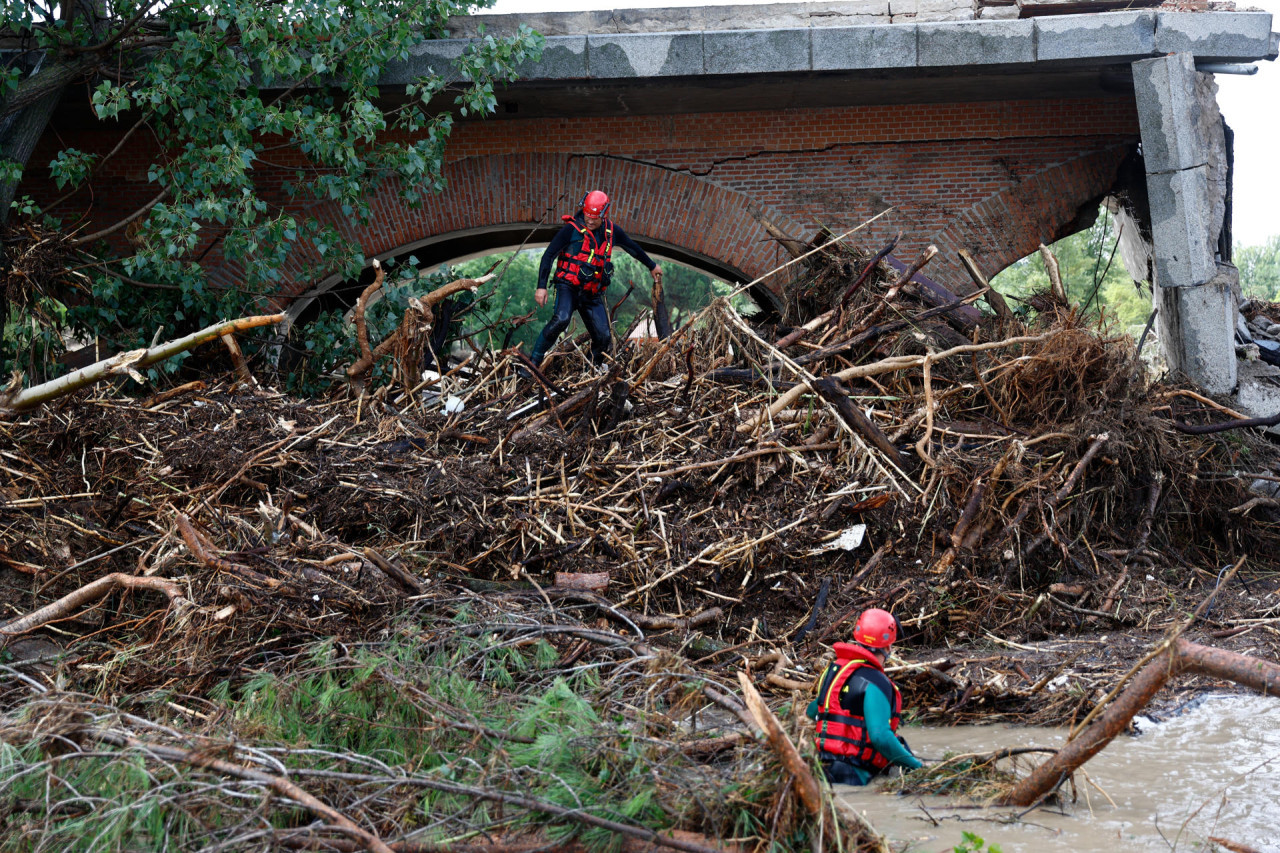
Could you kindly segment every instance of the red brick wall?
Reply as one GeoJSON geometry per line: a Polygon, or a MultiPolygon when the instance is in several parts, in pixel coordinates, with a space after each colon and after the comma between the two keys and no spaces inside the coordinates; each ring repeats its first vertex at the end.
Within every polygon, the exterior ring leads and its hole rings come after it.
{"type": "MultiPolygon", "coordinates": [[[[614,217],[637,238],[662,241],[757,277],[774,268],[783,258],[755,217],[761,215],[792,234],[806,239],[822,224],[840,233],[892,207],[852,240],[878,245],[899,229],[906,233],[898,253],[907,257],[932,241],[942,251],[928,271],[941,281],[966,282],[954,260],[956,248],[969,248],[984,271],[991,275],[1057,235],[1086,202],[1105,193],[1138,134],[1134,105],[1125,99],[1080,99],[610,117],[586,119],[495,119],[457,124],[448,149],[448,190],[413,211],[399,202],[392,185],[375,195],[373,222],[361,226],[325,204],[308,210],[335,223],[371,256],[390,254],[417,241],[461,230],[534,223],[548,211],[570,212],[586,188],[603,188],[614,198],[614,217]]],[[[155,195],[145,176],[158,151],[141,136],[105,165],[94,184],[93,227],[116,220],[155,195]]],[[[285,270],[286,291],[300,293],[327,273],[300,249],[285,270]]],[[[256,171],[270,193],[302,162],[296,152],[274,151],[256,171]]],[[[105,152],[118,141],[118,129],[97,133],[61,134],[63,143],[105,152]]],[[[53,195],[35,164],[47,163],[53,147],[37,150],[24,192],[47,199],[53,195]]],[[[215,246],[204,259],[215,279],[235,280],[236,268],[222,262],[215,246]]]]}

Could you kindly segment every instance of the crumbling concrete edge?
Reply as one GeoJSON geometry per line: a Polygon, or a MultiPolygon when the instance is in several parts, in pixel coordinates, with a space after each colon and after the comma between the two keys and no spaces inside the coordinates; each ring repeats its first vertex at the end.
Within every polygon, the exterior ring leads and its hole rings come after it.
{"type": "MultiPolygon", "coordinates": [[[[1272,16],[1264,12],[1174,12],[1139,10],[1036,18],[749,29],[694,29],[678,32],[601,32],[549,36],[542,59],[519,69],[527,80],[614,79],[752,74],[809,71],[963,67],[977,65],[1098,64],[1127,62],[1174,52],[1189,54],[1202,61],[1254,62],[1275,56],[1277,35],[1271,32],[1272,16]]],[[[380,82],[385,85],[403,84],[431,70],[448,74],[470,39],[446,39],[423,43],[409,60],[393,65],[380,82]]]]}

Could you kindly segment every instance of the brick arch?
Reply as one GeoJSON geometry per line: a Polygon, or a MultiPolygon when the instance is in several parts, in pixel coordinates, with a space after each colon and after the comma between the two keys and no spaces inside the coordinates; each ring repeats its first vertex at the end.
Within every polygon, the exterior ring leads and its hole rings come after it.
{"type": "Polygon", "coordinates": [[[949,279],[963,282],[964,275],[956,260],[956,250],[963,248],[969,251],[986,277],[990,278],[1017,261],[1035,252],[1041,243],[1051,243],[1074,232],[1078,222],[1092,222],[1091,215],[1103,197],[1115,187],[1119,171],[1133,148],[1132,143],[1118,143],[1049,164],[1036,173],[1021,177],[1005,189],[969,206],[935,239],[941,250],[938,266],[946,266],[952,273],[949,279]]]}
{"type": "MultiPolygon", "coordinates": [[[[541,223],[558,228],[560,215],[575,210],[583,193],[590,188],[604,189],[613,200],[612,216],[629,234],[663,254],[706,260],[707,265],[751,281],[779,265],[779,249],[756,217],[760,214],[797,234],[804,230],[779,212],[766,210],[746,194],[685,173],[617,157],[540,153],[464,157],[445,166],[446,191],[427,197],[419,208],[411,208],[400,200],[394,184],[384,185],[372,200],[373,218],[367,225],[356,222],[327,204],[311,209],[308,213],[332,224],[370,258],[402,255],[425,243],[450,240],[451,236],[495,232],[495,247],[512,243],[504,235],[527,231],[541,223]]],[[[282,270],[282,294],[294,298],[322,283],[313,276],[317,266],[314,251],[299,247],[282,270]]],[[[237,272],[223,260],[209,265],[211,275],[233,280],[237,272]]]]}

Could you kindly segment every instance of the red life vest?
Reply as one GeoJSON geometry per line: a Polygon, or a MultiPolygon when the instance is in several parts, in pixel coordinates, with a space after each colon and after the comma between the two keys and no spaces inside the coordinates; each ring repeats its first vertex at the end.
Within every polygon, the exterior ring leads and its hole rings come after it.
{"type": "Polygon", "coordinates": [[[856,689],[855,708],[860,711],[862,707],[862,694],[868,689],[883,689],[882,679],[892,690],[890,729],[896,733],[901,721],[902,698],[899,689],[883,674],[883,666],[868,650],[853,644],[837,643],[833,645],[838,658],[828,669],[820,683],[825,689],[820,688],[815,739],[819,751],[839,756],[857,765],[877,770],[887,767],[890,761],[872,746],[863,716],[846,710],[839,699],[847,686],[856,689]],[[880,673],[880,678],[869,677],[870,673],[858,672],[865,667],[880,673]]]}
{"type": "Polygon", "coordinates": [[[585,293],[594,294],[602,292],[608,284],[605,265],[610,262],[613,245],[613,226],[611,221],[605,221],[605,237],[603,241],[598,240],[593,232],[573,216],[561,217],[579,233],[581,241],[573,241],[560,253],[554,279],[581,288],[585,293]]]}

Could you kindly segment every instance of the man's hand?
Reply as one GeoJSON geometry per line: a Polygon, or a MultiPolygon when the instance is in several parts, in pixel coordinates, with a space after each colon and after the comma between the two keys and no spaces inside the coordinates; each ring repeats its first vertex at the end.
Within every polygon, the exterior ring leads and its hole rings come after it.
{"type": "Polygon", "coordinates": [[[652,277],[655,283],[660,284],[662,283],[663,271],[660,265],[655,265],[651,272],[652,277]]]}
{"type": "Polygon", "coordinates": [[[547,289],[544,287],[538,287],[535,293],[535,301],[539,307],[544,307],[547,302],[547,289]]]}

